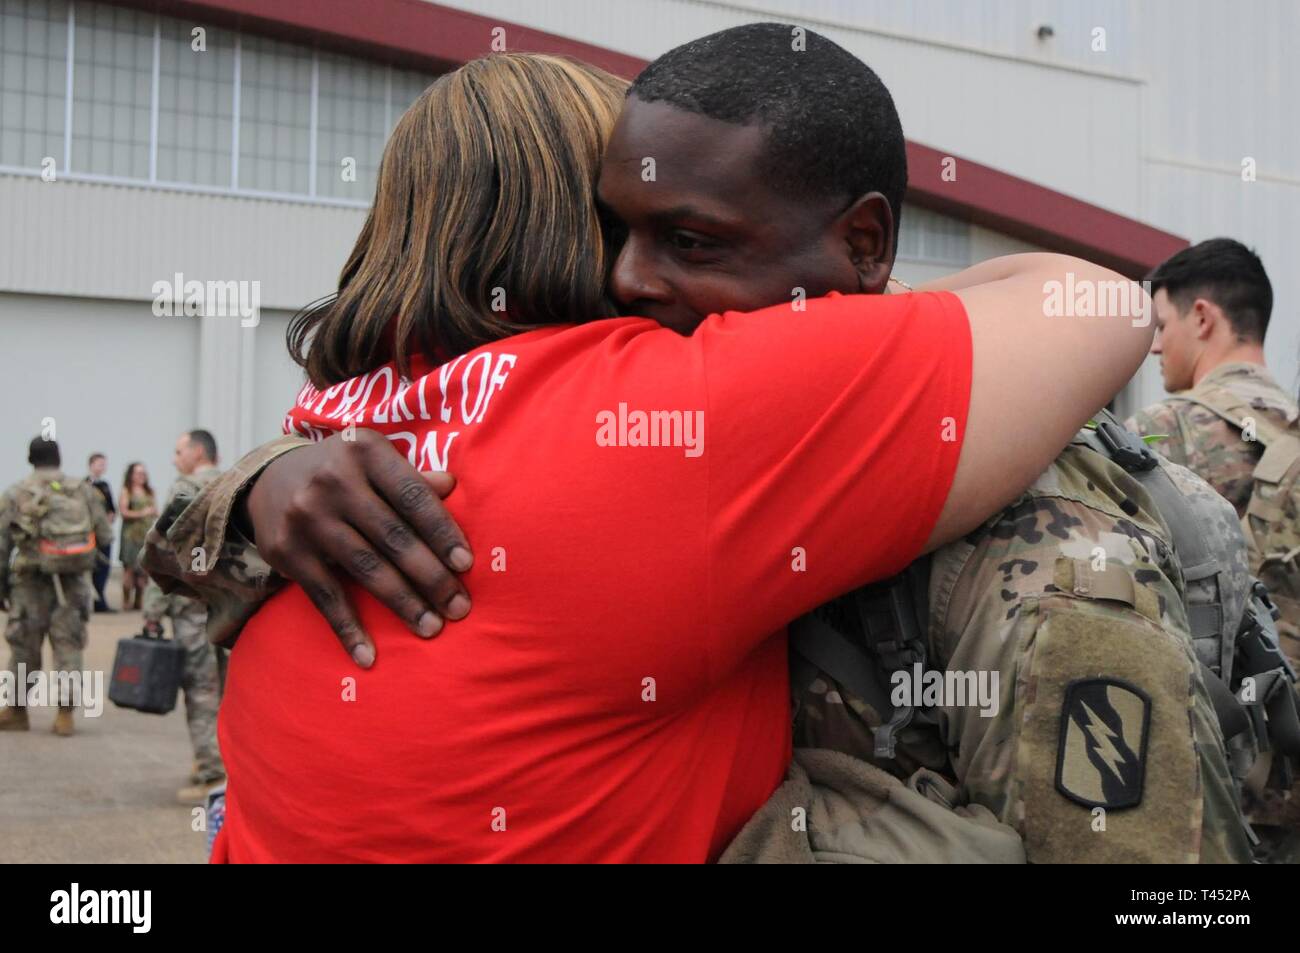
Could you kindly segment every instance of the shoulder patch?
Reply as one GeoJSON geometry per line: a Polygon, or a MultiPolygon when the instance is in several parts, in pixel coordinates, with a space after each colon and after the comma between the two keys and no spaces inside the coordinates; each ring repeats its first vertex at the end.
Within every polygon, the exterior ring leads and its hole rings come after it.
{"type": "Polygon", "coordinates": [[[1068,685],[1062,708],[1056,772],[1056,788],[1066,797],[1084,806],[1118,810],[1134,807],[1142,802],[1151,711],[1151,698],[1139,688],[1116,679],[1093,678],[1073,681],[1068,685]]]}

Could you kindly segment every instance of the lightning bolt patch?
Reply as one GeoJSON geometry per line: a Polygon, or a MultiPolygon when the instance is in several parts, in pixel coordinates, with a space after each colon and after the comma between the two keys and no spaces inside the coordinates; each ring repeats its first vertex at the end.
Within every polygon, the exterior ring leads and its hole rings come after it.
{"type": "Polygon", "coordinates": [[[1136,806],[1142,799],[1151,704],[1149,696],[1139,688],[1119,680],[1102,678],[1074,681],[1068,686],[1062,708],[1057,764],[1056,786],[1061,793],[1080,804],[1114,810],[1136,806]]]}
{"type": "Polygon", "coordinates": [[[1117,737],[1085,703],[1080,702],[1080,707],[1087,717],[1089,722],[1083,727],[1092,738],[1094,743],[1093,749],[1114,775],[1122,784],[1123,778],[1118,766],[1124,761],[1123,756],[1116,750],[1111,741],[1117,737]]]}

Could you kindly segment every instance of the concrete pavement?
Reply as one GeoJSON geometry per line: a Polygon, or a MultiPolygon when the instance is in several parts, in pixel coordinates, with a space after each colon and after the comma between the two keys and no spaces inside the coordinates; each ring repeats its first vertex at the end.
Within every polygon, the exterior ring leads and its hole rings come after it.
{"type": "MultiPolygon", "coordinates": [[[[84,668],[104,673],[103,715],[94,719],[78,712],[74,737],[60,739],[51,730],[57,708],[32,708],[30,732],[0,732],[0,862],[65,863],[203,863],[206,859],[206,834],[192,830],[192,809],[176,802],[176,790],[187,785],[192,759],[182,700],[178,693],[177,708],[163,717],[118,708],[106,699],[111,667],[118,639],[141,631],[140,612],[92,615],[84,668]]],[[[47,641],[43,660],[48,671],[51,662],[47,641]]]]}

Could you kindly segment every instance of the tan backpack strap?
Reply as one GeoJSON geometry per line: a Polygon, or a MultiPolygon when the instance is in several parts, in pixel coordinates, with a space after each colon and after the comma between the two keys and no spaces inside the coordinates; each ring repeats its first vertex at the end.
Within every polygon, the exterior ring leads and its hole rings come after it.
{"type": "Polygon", "coordinates": [[[1278,427],[1263,413],[1229,391],[1215,388],[1198,393],[1188,392],[1170,397],[1171,401],[1183,401],[1204,407],[1239,430],[1244,428],[1245,418],[1254,419],[1256,439],[1266,448],[1274,442],[1287,436],[1290,429],[1278,427]]]}

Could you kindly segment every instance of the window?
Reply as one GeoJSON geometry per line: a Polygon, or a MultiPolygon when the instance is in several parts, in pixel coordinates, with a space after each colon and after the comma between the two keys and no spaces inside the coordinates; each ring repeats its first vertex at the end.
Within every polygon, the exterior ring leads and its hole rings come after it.
{"type": "Polygon", "coordinates": [[[964,267],[970,264],[970,227],[969,223],[911,205],[904,205],[899,233],[897,258],[911,261],[955,265],[964,267]]]}
{"type": "Polygon", "coordinates": [[[76,7],[74,40],[73,125],[71,170],[147,180],[149,171],[154,15],[128,9],[84,3],[76,7]]]}
{"type": "Polygon", "coordinates": [[[312,113],[312,54],[309,50],[258,37],[244,37],[242,41],[238,187],[255,190],[307,194],[309,189],[312,113]]]}
{"type": "Polygon", "coordinates": [[[54,157],[57,170],[62,171],[65,116],[68,9],[65,0],[0,0],[0,131],[0,164],[39,168],[46,157],[54,157]]]}
{"type": "Polygon", "coordinates": [[[385,136],[390,132],[402,115],[436,78],[423,73],[393,69],[391,83],[390,112],[385,136]]]}
{"type": "Polygon", "coordinates": [[[36,171],[51,157],[59,174],[234,191],[310,197],[359,206],[372,200],[382,148],[397,119],[435,76],[200,24],[188,19],[84,0],[0,0],[0,167],[36,171]]]}
{"type": "Polygon", "coordinates": [[[158,180],[216,186],[231,186],[234,76],[234,36],[227,32],[164,17],[160,20],[157,173],[158,180]],[[197,38],[192,31],[203,30],[197,38]]]}
{"type": "Polygon", "coordinates": [[[387,69],[383,66],[321,53],[319,57],[318,101],[317,194],[342,198],[369,200],[374,192],[378,166],[386,136],[385,119],[387,104],[387,69]]]}

